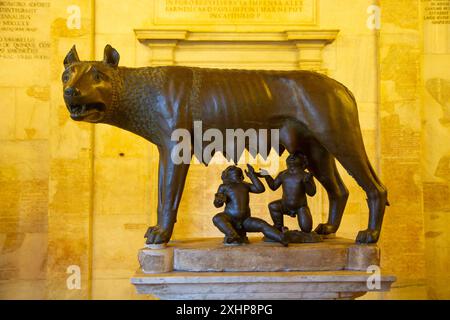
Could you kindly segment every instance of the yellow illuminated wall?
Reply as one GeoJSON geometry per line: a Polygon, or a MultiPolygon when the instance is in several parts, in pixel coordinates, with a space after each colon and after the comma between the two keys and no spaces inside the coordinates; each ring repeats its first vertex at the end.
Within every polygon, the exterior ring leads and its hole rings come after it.
{"type": "MultiPolygon", "coordinates": [[[[108,126],[76,123],[70,119],[63,103],[61,84],[62,60],[74,43],[82,60],[102,60],[104,47],[108,42],[120,52],[122,66],[146,66],[170,64],[258,69],[310,69],[324,72],[345,84],[356,96],[365,143],[370,159],[389,191],[390,206],[387,210],[381,239],[382,265],[385,272],[397,275],[398,280],[390,293],[367,294],[366,298],[383,299],[450,299],[449,211],[450,119],[449,103],[450,71],[450,25],[443,9],[437,10],[431,1],[407,0],[320,0],[297,1],[300,8],[271,8],[279,13],[270,13],[261,6],[236,13],[214,9],[211,14],[182,6],[183,1],[147,0],[113,1],[95,0],[25,1],[20,7],[1,1],[0,43],[0,298],[146,299],[137,295],[128,281],[138,267],[137,252],[143,245],[146,228],[156,222],[157,172],[157,150],[146,141],[130,133],[108,126]],[[336,39],[317,47],[277,39],[281,35],[304,34],[307,29],[329,35],[338,30],[336,39]],[[68,288],[68,269],[81,272],[80,287],[68,288]],[[215,38],[199,43],[185,38],[186,31],[198,37],[213,34],[215,38]],[[217,37],[233,37],[233,41],[223,42],[217,37]],[[153,37],[149,42],[148,32],[155,30],[153,37]],[[253,40],[239,40],[244,34],[253,40]]],[[[211,203],[225,165],[191,166],[173,238],[180,239],[221,235],[210,222],[217,210],[211,203]]],[[[358,231],[366,228],[368,216],[365,194],[345,171],[340,171],[351,194],[338,236],[355,238],[358,231]]],[[[255,215],[268,219],[267,204],[281,194],[268,192],[252,198],[252,209],[255,215]]],[[[327,196],[321,191],[311,202],[315,225],[327,217],[327,196]]]]}

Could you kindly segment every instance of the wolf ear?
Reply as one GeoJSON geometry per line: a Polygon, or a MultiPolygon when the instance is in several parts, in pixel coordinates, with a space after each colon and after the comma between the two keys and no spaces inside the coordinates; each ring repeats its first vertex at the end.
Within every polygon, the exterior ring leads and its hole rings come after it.
{"type": "Polygon", "coordinates": [[[80,62],[80,60],[77,53],[75,44],[71,49],[66,56],[64,60],[64,67],[66,68],[71,64],[75,62],[80,62]]]}
{"type": "Polygon", "coordinates": [[[120,56],[116,49],[114,49],[111,45],[107,44],[104,50],[104,57],[103,62],[111,66],[116,67],[118,66],[120,58],[120,56]]]}

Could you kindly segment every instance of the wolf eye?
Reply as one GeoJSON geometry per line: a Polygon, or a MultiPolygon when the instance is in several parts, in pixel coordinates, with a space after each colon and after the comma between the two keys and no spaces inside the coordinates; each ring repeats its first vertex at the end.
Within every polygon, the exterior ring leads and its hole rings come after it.
{"type": "Polygon", "coordinates": [[[62,77],[62,81],[65,83],[69,80],[70,76],[69,73],[63,73],[62,77]]]}
{"type": "Polygon", "coordinates": [[[95,81],[100,81],[102,80],[102,76],[100,72],[95,69],[93,69],[92,76],[95,81]]]}

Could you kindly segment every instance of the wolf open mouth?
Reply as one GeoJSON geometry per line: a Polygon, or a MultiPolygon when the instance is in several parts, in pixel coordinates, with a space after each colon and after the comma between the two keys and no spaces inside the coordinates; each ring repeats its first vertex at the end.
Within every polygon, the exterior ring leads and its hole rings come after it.
{"type": "Polygon", "coordinates": [[[105,105],[102,103],[92,103],[90,104],[70,104],[69,107],[70,115],[73,120],[87,120],[87,121],[91,120],[95,121],[99,119],[100,118],[102,113],[105,109],[105,105]]]}

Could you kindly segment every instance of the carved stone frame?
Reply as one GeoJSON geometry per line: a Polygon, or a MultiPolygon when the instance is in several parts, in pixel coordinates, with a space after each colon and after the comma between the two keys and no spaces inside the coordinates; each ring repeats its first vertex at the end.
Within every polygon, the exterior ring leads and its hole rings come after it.
{"type": "Polygon", "coordinates": [[[144,64],[153,66],[170,65],[176,64],[175,56],[175,52],[180,43],[185,42],[195,43],[204,42],[221,42],[244,43],[248,45],[264,42],[276,42],[292,44],[298,51],[298,65],[299,69],[316,71],[325,73],[328,71],[323,68],[323,49],[328,45],[335,41],[340,30],[332,29],[290,30],[278,32],[204,32],[174,29],[170,30],[150,29],[134,29],[136,39],[141,43],[147,46],[151,49],[151,58],[144,64]]]}

